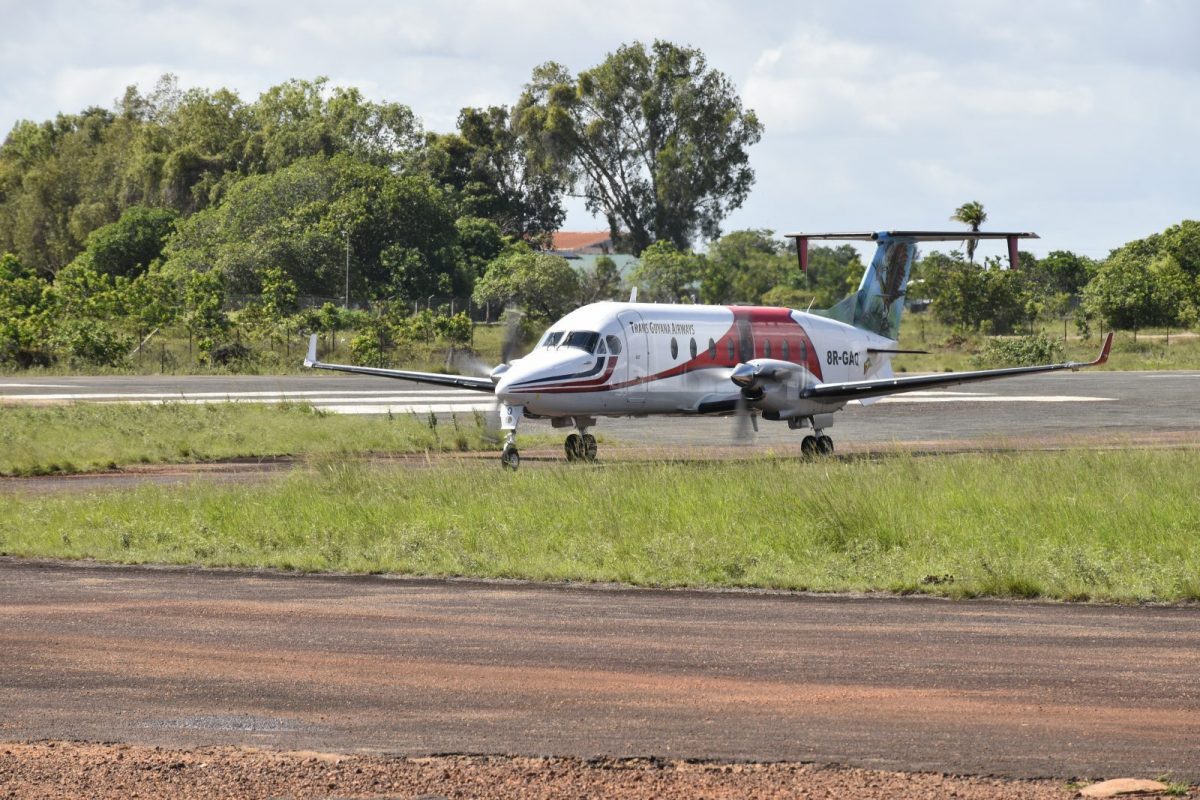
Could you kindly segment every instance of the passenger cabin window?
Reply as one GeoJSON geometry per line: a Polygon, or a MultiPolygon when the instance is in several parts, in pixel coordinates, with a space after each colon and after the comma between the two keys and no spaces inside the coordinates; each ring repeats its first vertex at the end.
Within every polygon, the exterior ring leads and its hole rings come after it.
{"type": "Polygon", "coordinates": [[[588,353],[593,353],[600,336],[597,332],[575,331],[567,334],[562,343],[562,346],[578,348],[588,353]]]}
{"type": "Polygon", "coordinates": [[[789,345],[789,341],[786,339],[784,339],[781,344],[781,358],[786,361],[790,360],[789,345]]]}
{"type": "Polygon", "coordinates": [[[714,339],[710,338],[708,345],[708,353],[710,360],[716,361],[717,357],[717,347],[716,343],[714,339]]]}
{"type": "Polygon", "coordinates": [[[551,331],[546,334],[541,343],[541,347],[550,348],[556,346],[563,337],[563,331],[551,331]]]}
{"type": "Polygon", "coordinates": [[[620,354],[622,349],[619,337],[612,335],[608,335],[606,338],[609,352],[614,355],[620,354]]]}
{"type": "Polygon", "coordinates": [[[690,339],[689,347],[690,355],[692,359],[696,358],[698,350],[697,345],[695,338],[690,339]]]}
{"type": "Polygon", "coordinates": [[[670,349],[671,357],[673,360],[678,358],[678,354],[679,350],[678,343],[675,337],[672,337],[670,341],[670,349]]]}

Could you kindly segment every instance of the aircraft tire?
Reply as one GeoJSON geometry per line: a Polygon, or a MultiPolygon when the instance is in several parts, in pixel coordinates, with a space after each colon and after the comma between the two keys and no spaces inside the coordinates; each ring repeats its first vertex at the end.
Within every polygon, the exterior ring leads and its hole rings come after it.
{"type": "Polygon", "coordinates": [[[583,434],[581,438],[581,455],[582,459],[588,462],[596,461],[598,447],[596,439],[592,434],[583,434]]]}
{"type": "Polygon", "coordinates": [[[817,449],[820,454],[828,456],[834,454],[834,445],[832,440],[828,435],[823,435],[817,438],[817,449]]]}
{"type": "Polygon", "coordinates": [[[819,451],[819,447],[817,438],[813,436],[809,435],[804,437],[801,444],[801,452],[804,457],[814,457],[819,451]]]}
{"type": "Polygon", "coordinates": [[[584,445],[579,435],[575,433],[571,433],[566,439],[564,445],[565,454],[568,462],[574,462],[584,459],[584,445]]]}
{"type": "Polygon", "coordinates": [[[515,445],[510,444],[506,444],[502,451],[501,460],[503,468],[515,471],[519,466],[520,460],[519,453],[515,445]]]}

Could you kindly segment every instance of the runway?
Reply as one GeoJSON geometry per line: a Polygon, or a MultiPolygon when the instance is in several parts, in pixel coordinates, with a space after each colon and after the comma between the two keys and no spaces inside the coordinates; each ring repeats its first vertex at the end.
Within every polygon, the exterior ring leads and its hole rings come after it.
{"type": "MultiPolygon", "coordinates": [[[[945,391],[898,395],[868,407],[853,403],[837,415],[830,433],[839,445],[877,446],[892,443],[929,443],[1086,438],[1121,443],[1125,437],[1141,437],[1172,433],[1200,434],[1200,372],[1129,372],[1081,371],[1003,380],[945,391]]],[[[0,404],[37,404],[71,402],[264,402],[302,401],[339,413],[433,413],[469,416],[492,409],[492,397],[480,393],[416,385],[410,382],[362,376],[317,374],[297,376],[134,376],[28,379],[0,379],[0,404]]],[[[728,445],[734,441],[734,423],[730,418],[601,419],[595,431],[609,441],[668,446],[728,445]]],[[[783,423],[762,421],[754,442],[763,447],[798,445],[800,437],[783,423]]],[[[549,423],[530,420],[522,424],[522,432],[549,432],[549,423]]]]}
{"type": "Polygon", "coordinates": [[[177,747],[224,744],[344,753],[658,756],[675,759],[816,761],[876,768],[1010,776],[1171,775],[1174,780],[1200,780],[1200,609],[797,595],[785,593],[666,591],[358,577],[289,576],[235,572],[26,563],[0,559],[0,740],[77,739],[177,747]]]}

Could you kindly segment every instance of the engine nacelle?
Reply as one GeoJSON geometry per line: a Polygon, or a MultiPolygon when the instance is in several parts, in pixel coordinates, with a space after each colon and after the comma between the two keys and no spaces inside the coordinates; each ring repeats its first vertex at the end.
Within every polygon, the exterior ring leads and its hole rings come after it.
{"type": "Polygon", "coordinates": [[[772,359],[755,359],[736,366],[729,377],[738,386],[748,405],[763,412],[765,417],[778,419],[809,415],[829,410],[823,406],[802,398],[803,392],[818,382],[806,368],[795,363],[772,359]]]}

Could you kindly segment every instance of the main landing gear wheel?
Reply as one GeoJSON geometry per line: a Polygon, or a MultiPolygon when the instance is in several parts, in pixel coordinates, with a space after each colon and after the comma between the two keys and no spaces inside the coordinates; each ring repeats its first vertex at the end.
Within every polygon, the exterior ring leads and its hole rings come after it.
{"type": "Polygon", "coordinates": [[[834,452],[834,446],[831,438],[826,435],[822,435],[816,438],[817,451],[822,455],[832,455],[834,452]]]}
{"type": "Polygon", "coordinates": [[[818,441],[816,437],[809,435],[804,437],[801,444],[801,452],[804,457],[814,457],[818,452],[818,441]]]}
{"type": "Polygon", "coordinates": [[[584,446],[580,436],[576,433],[572,433],[566,437],[564,445],[565,452],[568,462],[574,462],[584,459],[584,446]]]}
{"type": "Polygon", "coordinates": [[[584,461],[590,462],[595,460],[597,452],[597,443],[595,437],[587,433],[581,434],[572,433],[565,439],[564,448],[568,462],[584,461]]]}
{"type": "Polygon", "coordinates": [[[515,470],[519,467],[520,459],[519,453],[515,444],[509,443],[503,447],[501,458],[502,466],[507,469],[511,470],[515,470]]]}

